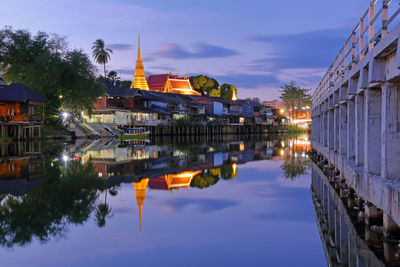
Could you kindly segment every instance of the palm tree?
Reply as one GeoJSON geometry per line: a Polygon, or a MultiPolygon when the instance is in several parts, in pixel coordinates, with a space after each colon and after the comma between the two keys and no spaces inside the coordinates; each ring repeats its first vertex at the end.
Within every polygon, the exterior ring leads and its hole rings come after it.
{"type": "Polygon", "coordinates": [[[102,203],[98,204],[96,209],[95,212],[95,220],[97,223],[98,227],[102,227],[105,226],[106,222],[106,217],[109,216],[112,210],[110,206],[107,203],[107,191],[109,190],[106,190],[105,195],[105,200],[104,204],[102,203]]]}
{"type": "Polygon", "coordinates": [[[93,43],[92,50],[92,54],[95,60],[98,64],[103,64],[104,68],[104,78],[106,78],[107,77],[105,65],[110,59],[110,52],[112,55],[113,51],[111,49],[107,48],[105,48],[105,44],[104,40],[100,39],[98,39],[93,43]]]}
{"type": "Polygon", "coordinates": [[[281,99],[291,112],[292,118],[294,122],[295,116],[295,110],[297,110],[304,106],[311,105],[311,97],[308,93],[309,89],[304,89],[297,85],[295,81],[291,81],[290,84],[286,84],[282,86],[281,87],[281,95],[280,97],[281,99]]]}

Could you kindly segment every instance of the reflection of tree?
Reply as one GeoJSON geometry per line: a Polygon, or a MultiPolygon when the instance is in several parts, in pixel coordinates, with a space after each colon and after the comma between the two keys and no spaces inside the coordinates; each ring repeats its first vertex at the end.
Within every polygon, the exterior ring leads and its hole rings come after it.
{"type": "Polygon", "coordinates": [[[292,180],[298,177],[299,176],[306,174],[309,167],[309,159],[302,158],[298,157],[291,156],[286,158],[281,166],[282,172],[283,170],[283,175],[285,178],[292,179],[292,180]]]}
{"type": "Polygon", "coordinates": [[[105,195],[105,199],[104,203],[101,203],[97,205],[95,212],[95,221],[96,221],[98,226],[101,227],[105,226],[106,222],[106,217],[110,214],[112,210],[110,206],[107,203],[107,191],[106,189],[105,195]]]}
{"type": "Polygon", "coordinates": [[[227,165],[221,168],[221,178],[225,180],[231,179],[235,178],[236,174],[234,170],[232,165],[227,165]]]}
{"type": "Polygon", "coordinates": [[[296,178],[307,173],[307,171],[310,167],[310,161],[307,155],[302,154],[307,152],[307,147],[305,147],[306,151],[302,145],[298,145],[298,136],[294,137],[296,138],[291,138],[289,150],[281,166],[283,173],[283,177],[294,180],[296,178]]]}
{"type": "Polygon", "coordinates": [[[206,188],[219,182],[219,176],[213,176],[210,172],[210,170],[208,170],[208,171],[202,174],[196,176],[192,179],[191,183],[191,187],[204,188],[206,188]]]}
{"type": "Polygon", "coordinates": [[[41,242],[47,242],[53,237],[61,237],[66,232],[68,223],[80,224],[87,220],[95,207],[95,202],[98,196],[98,190],[105,190],[105,181],[97,177],[94,173],[93,165],[88,163],[83,166],[76,162],[71,161],[63,174],[49,180],[44,184],[25,195],[20,197],[9,196],[0,208],[0,245],[9,247],[20,246],[30,243],[33,239],[37,239],[41,242]]]}

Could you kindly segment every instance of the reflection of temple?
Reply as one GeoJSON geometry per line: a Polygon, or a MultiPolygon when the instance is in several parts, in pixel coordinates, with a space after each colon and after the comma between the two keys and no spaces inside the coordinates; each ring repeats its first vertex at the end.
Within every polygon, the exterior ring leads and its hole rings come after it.
{"type": "Polygon", "coordinates": [[[175,189],[179,190],[179,188],[188,188],[193,178],[194,177],[202,173],[203,172],[199,170],[197,171],[186,171],[176,174],[166,174],[162,176],[160,176],[156,178],[150,179],[149,186],[151,189],[164,190],[170,190],[175,189]]]}
{"type": "Polygon", "coordinates": [[[156,178],[148,179],[150,178],[145,178],[138,182],[133,183],[134,188],[138,207],[139,217],[140,231],[141,229],[142,216],[142,212],[145,196],[146,190],[148,186],[152,189],[165,190],[169,190],[182,188],[188,188],[194,176],[202,173],[202,171],[185,171],[180,173],[174,174],[166,174],[162,176],[156,178]]]}
{"type": "Polygon", "coordinates": [[[149,182],[149,178],[144,178],[146,179],[143,179],[139,182],[133,183],[134,188],[136,196],[137,203],[138,207],[139,215],[140,231],[141,230],[142,212],[143,205],[145,197],[146,190],[149,182]]]}

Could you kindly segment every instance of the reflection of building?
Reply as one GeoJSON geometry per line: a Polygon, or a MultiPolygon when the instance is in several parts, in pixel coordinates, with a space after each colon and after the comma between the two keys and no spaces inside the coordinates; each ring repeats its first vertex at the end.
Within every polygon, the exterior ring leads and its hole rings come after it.
{"type": "Polygon", "coordinates": [[[152,189],[163,190],[169,190],[183,188],[188,188],[193,178],[194,177],[202,173],[202,171],[198,170],[196,171],[184,171],[180,173],[174,174],[165,174],[164,176],[160,176],[156,178],[150,179],[149,183],[149,187],[152,189]]]}
{"type": "Polygon", "coordinates": [[[138,56],[136,64],[135,71],[132,84],[131,86],[132,90],[134,88],[144,90],[149,90],[149,88],[145,74],[144,68],[141,56],[140,45],[140,37],[139,35],[138,42],[138,56]]]}
{"type": "Polygon", "coordinates": [[[145,193],[149,182],[149,178],[145,178],[146,179],[142,179],[140,182],[134,183],[133,184],[135,191],[138,208],[139,213],[139,217],[140,229],[141,230],[142,213],[142,209],[145,197],[145,193]]]}

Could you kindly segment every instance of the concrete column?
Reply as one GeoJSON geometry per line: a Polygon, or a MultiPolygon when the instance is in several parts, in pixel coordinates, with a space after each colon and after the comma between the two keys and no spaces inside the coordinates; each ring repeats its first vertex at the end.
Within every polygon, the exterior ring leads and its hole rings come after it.
{"type": "Polygon", "coordinates": [[[362,166],[364,163],[364,109],[364,96],[365,95],[361,94],[355,96],[355,164],[358,166],[362,166]]]}
{"type": "Polygon", "coordinates": [[[344,157],[347,153],[347,104],[340,104],[339,111],[339,154],[344,155],[344,157]]]}
{"type": "Polygon", "coordinates": [[[355,157],[355,103],[354,99],[349,99],[348,101],[347,116],[348,121],[347,126],[347,158],[352,161],[355,157]]]}
{"type": "Polygon", "coordinates": [[[395,85],[386,83],[382,88],[382,109],[381,132],[381,177],[385,179],[393,179],[400,178],[400,103],[399,88],[395,85]]]}
{"type": "MultiPolygon", "coordinates": [[[[324,113],[324,130],[323,128],[324,132],[324,143],[323,143],[326,148],[328,145],[328,111],[327,111],[325,112],[324,113]]],[[[326,105],[327,107],[327,104],[326,105]]]]}
{"type": "Polygon", "coordinates": [[[396,236],[398,237],[400,233],[400,228],[389,215],[385,212],[383,214],[383,232],[386,237],[396,236]]]}
{"type": "Polygon", "coordinates": [[[328,117],[327,119],[328,123],[328,127],[327,131],[328,135],[328,148],[329,150],[333,150],[334,148],[334,130],[335,132],[334,125],[334,110],[332,109],[331,108],[328,112],[328,117]]]}
{"type": "Polygon", "coordinates": [[[383,224],[383,214],[382,210],[377,208],[376,206],[371,203],[366,203],[365,206],[365,221],[366,225],[372,226],[373,225],[377,225],[379,226],[383,224]]]}
{"type": "Polygon", "coordinates": [[[377,90],[367,89],[365,92],[364,103],[365,107],[364,112],[365,110],[364,133],[364,171],[367,173],[372,173],[376,175],[380,175],[381,169],[381,112],[382,114],[381,105],[381,100],[382,96],[381,94],[381,90],[375,89],[377,90]]]}
{"type": "Polygon", "coordinates": [[[339,109],[337,106],[334,110],[334,148],[335,152],[338,152],[339,150],[339,109]]]}

